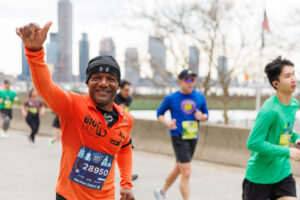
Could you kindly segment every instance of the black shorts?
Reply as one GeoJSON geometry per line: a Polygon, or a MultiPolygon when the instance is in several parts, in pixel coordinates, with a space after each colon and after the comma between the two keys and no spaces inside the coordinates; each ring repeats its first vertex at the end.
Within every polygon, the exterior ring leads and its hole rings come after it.
{"type": "Polygon", "coordinates": [[[292,174],[291,174],[278,183],[270,184],[258,184],[251,182],[246,179],[244,179],[243,184],[243,190],[242,199],[245,200],[275,200],[281,197],[285,196],[296,197],[296,184],[292,174]]]}
{"type": "Polygon", "coordinates": [[[12,118],[12,109],[1,109],[1,114],[4,119],[7,115],[11,120],[12,118]]]}
{"type": "Polygon", "coordinates": [[[56,193],[56,200],[68,200],[66,199],[62,196],[60,194],[56,193]]]}
{"type": "Polygon", "coordinates": [[[195,149],[197,142],[198,141],[194,139],[190,140],[184,140],[180,137],[182,136],[171,136],[173,147],[176,157],[176,161],[182,163],[186,163],[191,162],[195,149]]]}
{"type": "Polygon", "coordinates": [[[60,128],[60,122],[58,116],[56,116],[53,122],[52,126],[56,128],[60,128]]]}

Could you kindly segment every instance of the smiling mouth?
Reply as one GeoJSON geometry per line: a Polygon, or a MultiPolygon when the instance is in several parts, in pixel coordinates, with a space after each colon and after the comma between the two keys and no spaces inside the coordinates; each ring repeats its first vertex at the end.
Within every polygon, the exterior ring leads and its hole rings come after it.
{"type": "Polygon", "coordinates": [[[96,93],[102,96],[105,96],[111,93],[110,91],[104,90],[96,90],[96,93]]]}

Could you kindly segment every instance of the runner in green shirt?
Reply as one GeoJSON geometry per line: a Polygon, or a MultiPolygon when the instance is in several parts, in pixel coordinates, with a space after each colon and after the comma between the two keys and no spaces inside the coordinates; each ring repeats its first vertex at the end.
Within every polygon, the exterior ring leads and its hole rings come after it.
{"type": "Polygon", "coordinates": [[[290,162],[290,157],[296,161],[300,161],[300,150],[289,146],[290,142],[295,143],[300,143],[300,136],[293,131],[293,127],[295,119],[296,112],[299,106],[299,102],[294,98],[291,97],[296,88],[296,83],[294,65],[291,61],[279,58],[266,65],[265,72],[272,87],[276,90],[276,94],[266,100],[259,111],[253,127],[249,136],[247,144],[248,149],[252,151],[249,159],[245,178],[243,184],[243,192],[242,196],[243,200],[273,200],[277,199],[282,200],[296,200],[296,184],[292,174],[290,162]]]}
{"type": "Polygon", "coordinates": [[[7,131],[9,127],[10,121],[12,118],[12,104],[18,100],[17,94],[13,91],[10,88],[10,82],[7,80],[5,80],[4,83],[3,88],[0,92],[0,111],[3,119],[2,130],[0,130],[0,136],[4,138],[8,137],[7,132],[7,131]]]}

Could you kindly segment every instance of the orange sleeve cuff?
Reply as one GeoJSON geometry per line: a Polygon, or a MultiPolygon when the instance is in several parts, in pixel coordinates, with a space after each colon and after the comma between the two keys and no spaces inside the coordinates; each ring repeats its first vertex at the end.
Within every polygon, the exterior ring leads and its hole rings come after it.
{"type": "Polygon", "coordinates": [[[28,47],[25,46],[25,54],[28,55],[37,56],[41,54],[43,54],[44,56],[45,52],[44,54],[44,49],[43,47],[40,51],[34,52],[29,50],[28,47]]]}
{"type": "Polygon", "coordinates": [[[129,188],[131,189],[133,187],[131,178],[132,170],[132,149],[130,145],[126,147],[121,149],[118,154],[117,159],[118,164],[120,172],[121,180],[120,184],[121,188],[129,188]]]}

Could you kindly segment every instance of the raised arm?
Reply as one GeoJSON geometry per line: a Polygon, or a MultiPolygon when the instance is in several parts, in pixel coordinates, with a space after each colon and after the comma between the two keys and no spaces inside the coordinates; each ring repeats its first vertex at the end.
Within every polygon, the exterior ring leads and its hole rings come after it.
{"type": "Polygon", "coordinates": [[[44,54],[43,44],[46,39],[47,35],[49,29],[53,22],[48,22],[42,29],[38,24],[32,23],[16,29],[17,35],[21,38],[24,43],[25,47],[25,52],[30,67],[32,79],[35,87],[39,95],[42,97],[52,110],[60,116],[69,114],[72,109],[72,99],[70,95],[66,92],[53,83],[50,72],[44,59],[44,54]]]}

